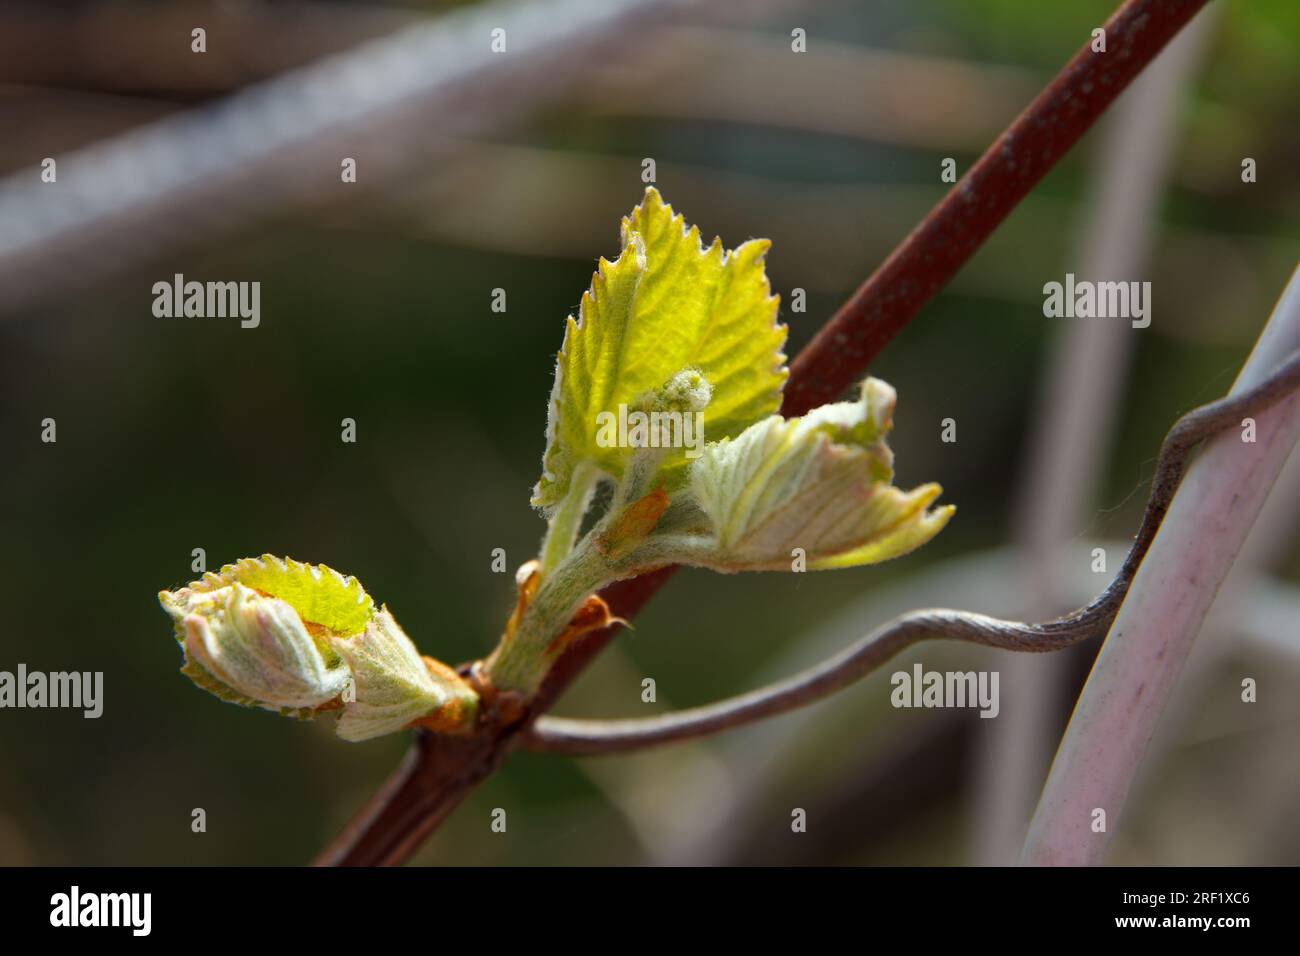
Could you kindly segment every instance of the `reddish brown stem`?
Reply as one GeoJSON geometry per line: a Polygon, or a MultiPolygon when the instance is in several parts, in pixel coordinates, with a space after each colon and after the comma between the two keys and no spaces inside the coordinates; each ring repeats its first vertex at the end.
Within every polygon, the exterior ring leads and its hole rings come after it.
{"type": "Polygon", "coordinates": [[[434,829],[458,806],[462,799],[497,768],[510,751],[500,732],[488,732],[468,737],[441,736],[422,729],[414,732],[412,746],[396,771],[314,863],[319,866],[362,866],[397,865],[407,860],[434,829]]]}
{"type": "Polygon", "coordinates": [[[858,289],[800,353],[792,365],[783,408],[785,415],[798,415],[838,397],[939,290],[943,288],[1003,220],[1089,128],[1131,81],[1205,4],[1206,0],[1129,0],[1105,24],[1106,53],[1094,53],[1087,43],[986,151],[962,179],[858,289]]]}
{"type": "MultiPolygon", "coordinates": [[[[474,788],[498,768],[513,747],[517,733],[536,716],[546,712],[595,655],[604,648],[618,628],[613,626],[586,636],[551,668],[525,719],[502,726],[490,720],[482,733],[468,737],[438,736],[422,730],[416,731],[412,746],[398,769],[314,862],[319,866],[357,866],[398,865],[407,860],[425,839],[474,788]]],[[[622,609],[620,615],[630,619],[676,569],[668,567],[635,579],[619,582],[605,589],[601,595],[622,609]]]]}
{"type": "MultiPolygon", "coordinates": [[[[1183,26],[1204,6],[1207,0],[1128,0],[1105,24],[1106,53],[1093,53],[1090,40],[990,147],[964,177],[857,290],[793,361],[782,412],[794,416],[839,397],[868,367],[885,346],[954,275],[1005,218],[1183,26]]],[[[321,865],[395,865],[404,862],[475,786],[497,769],[513,745],[521,723],[505,728],[492,724],[473,738],[442,738],[419,732],[405,763],[317,861],[321,865]]],[[[591,634],[563,656],[550,673],[524,722],[546,711],[614,635],[616,627],[591,634]]],[[[630,619],[676,569],[668,568],[609,587],[602,594],[616,616],[630,619]]]]}

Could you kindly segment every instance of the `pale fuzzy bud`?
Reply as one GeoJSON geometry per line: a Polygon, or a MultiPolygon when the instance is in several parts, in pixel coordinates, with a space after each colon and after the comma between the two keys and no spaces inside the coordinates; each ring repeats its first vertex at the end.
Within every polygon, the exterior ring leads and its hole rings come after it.
{"type": "Polygon", "coordinates": [[[334,638],[331,643],[352,672],[355,688],[355,700],[348,702],[337,726],[339,736],[352,741],[360,741],[396,731],[417,720],[429,721],[447,729],[465,725],[473,716],[478,697],[467,684],[446,666],[424,659],[387,609],[379,611],[361,634],[348,638],[334,638]]]}
{"type": "MultiPolygon", "coordinates": [[[[350,676],[328,647],[323,648],[308,631],[297,611],[286,601],[264,596],[238,583],[208,591],[197,591],[187,588],[160,594],[160,602],[176,621],[189,664],[198,666],[211,678],[233,693],[220,696],[273,709],[312,709],[327,703],[343,693],[350,676]]],[[[220,694],[219,688],[206,687],[220,694]]]]}
{"type": "Polygon", "coordinates": [[[472,721],[478,696],[454,672],[435,661],[423,659],[386,609],[379,612],[357,580],[325,567],[266,555],[240,561],[174,592],[161,591],[159,601],[175,622],[176,636],[187,657],[182,671],[202,688],[228,701],[303,717],[343,710],[337,731],[348,740],[364,739],[396,730],[418,719],[439,730],[459,729],[472,721]]]}
{"type": "Polygon", "coordinates": [[[690,494],[708,520],[708,536],[682,539],[684,551],[674,559],[722,570],[789,570],[791,549],[803,548],[810,569],[845,567],[878,562],[904,554],[931,539],[946,523],[955,509],[950,506],[927,510],[942,491],[937,484],[926,484],[907,493],[891,485],[893,456],[885,442],[895,403],[894,390],[883,381],[865,380],[858,401],[825,405],[800,418],[771,417],[749,427],[735,439],[710,444],[691,470],[690,494]]]}
{"type": "Polygon", "coordinates": [[[694,369],[685,369],[675,375],[663,386],[651,394],[644,403],[644,407],[650,410],[691,413],[701,411],[710,403],[712,396],[712,389],[709,383],[699,371],[694,369]]]}

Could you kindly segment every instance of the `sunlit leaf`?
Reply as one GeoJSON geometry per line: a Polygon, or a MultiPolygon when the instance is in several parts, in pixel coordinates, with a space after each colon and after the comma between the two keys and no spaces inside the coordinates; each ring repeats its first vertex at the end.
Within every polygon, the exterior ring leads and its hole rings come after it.
{"type": "MultiPolygon", "coordinates": [[[[601,258],[590,289],[583,297],[577,318],[569,316],[552,392],[542,478],[534,490],[534,505],[550,510],[566,495],[575,464],[587,460],[616,480],[622,477],[632,449],[600,446],[596,441],[597,417],[602,411],[617,414],[620,404],[633,408],[684,370],[699,371],[710,387],[710,400],[704,411],[705,437],[711,441],[735,435],[778,408],[787,372],[781,350],[787,329],[777,322],[778,299],[771,293],[762,262],[770,243],[753,239],[726,253],[718,239],[705,248],[697,227],[688,227],[652,187],[622,224],[623,253],[612,263],[601,258]]],[[[660,462],[660,478],[669,492],[684,483],[687,461],[683,449],[674,449],[660,462]]]]}
{"type": "Polygon", "coordinates": [[[790,570],[793,548],[803,549],[809,569],[828,569],[874,563],[904,554],[931,539],[947,522],[954,510],[951,506],[927,510],[942,491],[938,484],[927,484],[906,492],[892,485],[892,455],[884,439],[891,425],[895,398],[892,387],[870,378],[863,385],[859,401],[825,405],[800,418],[768,417],[735,439],[708,445],[704,456],[692,466],[690,490],[694,501],[709,521],[709,540],[681,559],[722,570],[790,570]]]}

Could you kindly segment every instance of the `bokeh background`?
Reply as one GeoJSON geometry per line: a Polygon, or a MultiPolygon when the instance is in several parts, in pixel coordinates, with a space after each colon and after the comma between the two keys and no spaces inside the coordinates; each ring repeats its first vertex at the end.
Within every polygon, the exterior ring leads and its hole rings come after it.
{"type": "MultiPolygon", "coordinates": [[[[105,713],[0,710],[0,864],[300,864],[319,851],[399,761],[401,735],[355,746],[336,740],[328,721],[301,723],[222,704],[188,684],[156,592],[189,581],[192,548],[204,547],[209,566],[271,551],[354,573],[428,653],[454,663],[489,652],[511,604],[513,575],[491,573],[491,549],[504,547],[512,570],[535,553],[544,525],[526,503],[539,466],[554,354],[598,256],[617,253],[617,220],[639,199],[646,157],[668,202],[727,244],[770,236],[768,267],[793,354],[948,188],[938,177],[945,156],[964,170],[1113,9],[1108,1],[906,0],[697,4],[596,28],[531,61],[520,14],[481,3],[8,3],[0,11],[0,564],[0,669],[104,671],[105,713]],[[392,113],[341,111],[326,137],[261,155],[231,118],[295,69],[352,68],[358,88],[383,101],[385,69],[329,58],[483,11],[501,21],[521,55],[392,113]],[[261,281],[262,325],[153,317],[151,285],[178,272],[190,278],[261,281]],[[130,136],[176,121],[170,154],[133,167],[130,136]],[[58,157],[59,183],[39,185],[39,162],[58,157]],[[359,183],[339,182],[341,156],[358,159],[359,183]],[[192,27],[207,29],[207,54],[190,52],[192,27]],[[340,442],[341,418],[357,420],[358,442],[340,442]],[[39,441],[44,417],[57,419],[57,444],[39,441]],[[492,289],[507,290],[506,313],[490,310],[492,289]],[[793,29],[807,31],[807,53],[791,52],[793,29]],[[207,833],[190,832],[196,807],[207,811],[207,833]],[[806,289],[806,312],[789,310],[793,289],[806,289]]],[[[1217,2],[1046,180],[872,367],[900,391],[894,440],[900,485],[939,480],[958,517],[923,551],[881,567],[810,575],[678,575],[565,697],[558,713],[632,716],[706,702],[797,669],[906,609],[938,604],[1041,619],[1080,604],[1105,585],[1090,569],[1090,548],[1107,546],[1113,572],[1137,523],[1160,437],[1178,414],[1225,392],[1300,257],[1300,7],[1290,0],[1217,2]],[[1042,317],[1042,284],[1092,270],[1154,283],[1151,328],[1042,317]],[[641,678],[657,680],[658,702],[641,703],[641,678]],[[957,420],[957,443],[940,442],[940,421],[957,420]],[[1258,182],[1242,183],[1242,158],[1257,160],[1258,182]]],[[[998,863],[1012,858],[1094,647],[1046,659],[930,644],[825,705],[716,739],[640,755],[576,760],[520,754],[475,793],[415,858],[425,864],[827,863],[998,863]],[[912,665],[1001,671],[1001,716],[890,708],[888,673],[912,665]],[[508,810],[508,833],[489,832],[494,807],[508,810]],[[791,809],[807,810],[809,832],[791,833],[791,809]]],[[[1300,480],[1294,461],[1189,664],[1115,839],[1113,863],[1300,864],[1300,549],[1296,544],[1300,480]],[[1241,678],[1260,680],[1259,703],[1240,703],[1241,678]]],[[[403,73],[454,72],[474,58],[456,45],[403,73]]],[[[276,107],[266,137],[331,110],[276,107]]]]}

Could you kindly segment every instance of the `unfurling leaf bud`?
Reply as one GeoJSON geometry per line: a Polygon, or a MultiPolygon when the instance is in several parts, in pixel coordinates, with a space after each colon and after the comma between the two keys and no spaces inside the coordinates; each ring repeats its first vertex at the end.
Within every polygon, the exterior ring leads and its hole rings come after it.
{"type": "Polygon", "coordinates": [[[349,672],[330,649],[313,638],[296,610],[287,601],[263,596],[237,582],[208,592],[187,588],[160,594],[160,601],[176,622],[177,634],[187,657],[187,668],[198,667],[222,688],[215,688],[191,671],[192,680],[224,698],[274,709],[314,709],[340,696],[349,681],[349,672]]]}
{"type": "Polygon", "coordinates": [[[468,685],[444,665],[424,660],[385,608],[379,611],[358,582],[323,565],[314,566],[266,555],[259,559],[244,559],[183,588],[159,593],[160,604],[174,619],[176,637],[186,656],[182,671],[199,686],[225,700],[303,718],[343,709],[337,732],[346,739],[359,740],[391,732],[416,720],[438,729],[456,729],[473,720],[477,698],[468,685]]]}
{"type": "Polygon", "coordinates": [[[708,520],[710,534],[676,559],[725,571],[787,569],[792,547],[805,549],[808,569],[842,568],[874,563],[905,554],[929,540],[946,524],[954,509],[950,506],[927,510],[942,490],[933,482],[906,493],[893,485],[893,456],[884,439],[891,426],[896,393],[888,384],[871,378],[863,383],[858,401],[824,405],[799,418],[770,417],[748,428],[737,439],[708,444],[704,456],[692,466],[690,492],[708,520]]]}

